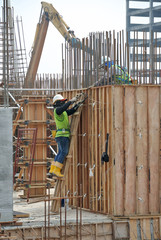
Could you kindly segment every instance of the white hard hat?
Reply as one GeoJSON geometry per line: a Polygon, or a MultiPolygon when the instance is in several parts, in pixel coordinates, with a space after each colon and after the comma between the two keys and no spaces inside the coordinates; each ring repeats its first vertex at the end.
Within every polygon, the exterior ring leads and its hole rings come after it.
{"type": "Polygon", "coordinates": [[[53,104],[57,101],[66,101],[68,99],[64,99],[62,95],[60,94],[56,94],[53,98],[53,104]]]}

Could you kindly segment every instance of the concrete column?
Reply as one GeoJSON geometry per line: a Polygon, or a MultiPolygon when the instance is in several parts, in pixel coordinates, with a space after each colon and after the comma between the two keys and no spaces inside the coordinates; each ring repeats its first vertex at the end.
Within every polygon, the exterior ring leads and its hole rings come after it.
{"type": "Polygon", "coordinates": [[[13,152],[12,133],[12,110],[7,108],[0,108],[0,222],[4,222],[13,221],[13,152]]]}

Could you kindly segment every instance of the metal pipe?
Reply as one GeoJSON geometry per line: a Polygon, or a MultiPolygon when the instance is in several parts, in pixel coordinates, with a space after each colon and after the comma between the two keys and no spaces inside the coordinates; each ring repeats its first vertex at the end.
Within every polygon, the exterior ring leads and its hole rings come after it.
{"type": "MultiPolygon", "coordinates": [[[[33,88],[8,88],[8,91],[61,91],[63,90],[59,88],[55,89],[55,88],[50,89],[44,88],[45,89],[33,88]]],[[[0,88],[0,90],[4,90],[4,88],[0,88]]]]}
{"type": "Polygon", "coordinates": [[[6,59],[6,53],[5,55],[6,47],[5,39],[6,33],[6,2],[7,1],[3,0],[3,75],[4,91],[4,106],[6,107],[7,104],[6,99],[6,94],[7,96],[6,89],[6,69],[5,65],[6,59]]]}
{"type": "Polygon", "coordinates": [[[49,147],[56,157],[57,154],[53,148],[52,148],[50,144],[49,147]]]}
{"type": "MultiPolygon", "coordinates": [[[[13,96],[8,90],[7,92],[8,94],[12,99],[18,107],[19,109],[20,107],[20,106],[17,102],[15,98],[13,96]]],[[[23,113],[23,108],[22,111],[23,113]]]]}
{"type": "MultiPolygon", "coordinates": [[[[66,202],[64,198],[65,206],[65,240],[67,239],[67,233],[66,235],[67,230],[66,232],[67,225],[66,227],[67,215],[67,200],[66,202]]],[[[66,187],[67,188],[65,184],[65,195],[67,191],[66,187]]],[[[66,194],[66,196],[67,196],[67,195],[66,194]]]]}
{"type": "MultiPolygon", "coordinates": [[[[44,202],[44,210],[45,224],[45,240],[47,240],[46,237],[46,202],[45,200],[44,202]]],[[[45,187],[45,199],[46,201],[46,185],[45,187]]]]}
{"type": "Polygon", "coordinates": [[[48,240],[50,240],[50,185],[48,185],[48,240]]]}
{"type": "MultiPolygon", "coordinates": [[[[59,199],[60,207],[60,239],[62,239],[62,216],[61,203],[62,199],[61,194],[61,190],[60,193],[60,201],[59,199]]],[[[61,180],[60,182],[60,190],[61,188],[61,180]]]]}

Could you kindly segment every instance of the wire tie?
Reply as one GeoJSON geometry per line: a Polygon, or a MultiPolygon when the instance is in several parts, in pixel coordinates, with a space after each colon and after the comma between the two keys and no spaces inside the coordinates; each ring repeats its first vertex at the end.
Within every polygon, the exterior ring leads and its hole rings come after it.
{"type": "Polygon", "coordinates": [[[138,167],[138,170],[141,170],[143,167],[143,165],[142,165],[138,167]]]}
{"type": "Polygon", "coordinates": [[[67,191],[67,197],[70,192],[70,190],[67,191]]]}
{"type": "Polygon", "coordinates": [[[136,103],[141,104],[142,104],[142,101],[140,100],[136,103]]]}
{"type": "Polygon", "coordinates": [[[96,104],[96,102],[95,101],[92,105],[93,107],[93,109],[96,104]]]}
{"type": "Polygon", "coordinates": [[[143,201],[143,200],[140,196],[138,199],[139,201],[143,201]]]}
{"type": "Polygon", "coordinates": [[[98,199],[99,201],[101,198],[101,196],[99,196],[98,199]]]}

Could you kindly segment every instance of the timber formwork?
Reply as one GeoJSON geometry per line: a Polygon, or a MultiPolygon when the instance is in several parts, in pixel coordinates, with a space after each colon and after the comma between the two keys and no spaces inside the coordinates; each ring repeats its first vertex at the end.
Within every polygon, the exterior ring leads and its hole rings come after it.
{"type": "MultiPolygon", "coordinates": [[[[123,85],[125,86],[105,86],[97,88],[92,88],[87,91],[88,95],[88,101],[84,104],[77,134],[73,135],[74,141],[72,156],[70,156],[71,162],[68,174],[68,181],[66,181],[66,191],[72,194],[77,191],[79,195],[81,190],[83,197],[82,207],[92,211],[111,214],[115,216],[123,216],[155,214],[160,214],[160,200],[161,196],[160,175],[160,120],[161,116],[160,109],[161,90],[160,86],[153,85],[131,86],[123,85]],[[101,163],[101,155],[105,150],[106,134],[109,133],[109,146],[108,151],[110,160],[109,163],[101,163]]],[[[70,99],[71,91],[62,93],[64,97],[70,99]]],[[[76,205],[72,199],[69,204],[76,205]]]]}
{"type": "MultiPolygon", "coordinates": [[[[161,96],[161,87],[158,85],[117,85],[113,86],[105,86],[86,89],[61,92],[65,98],[70,99],[78,93],[83,92],[88,93],[88,98],[83,106],[77,132],[72,136],[73,149],[67,159],[69,168],[62,192],[60,191],[54,199],[50,195],[51,210],[55,212],[55,198],[68,198],[70,206],[85,209],[95,213],[100,213],[109,215],[113,221],[112,226],[112,233],[106,232],[106,239],[121,239],[126,235],[126,239],[148,238],[152,237],[160,239],[160,200],[161,196],[160,173],[160,130],[161,108],[160,104],[161,96]],[[101,158],[102,154],[105,150],[106,136],[109,132],[109,142],[108,147],[109,163],[101,162],[101,158]],[[126,229],[125,235],[118,235],[119,229],[126,229]],[[82,196],[81,201],[77,201],[76,196],[82,196]]],[[[27,127],[38,127],[40,125],[45,133],[47,126],[45,123],[47,113],[45,96],[35,98],[28,98],[28,102],[25,107],[24,116],[26,121],[32,125],[27,127]]],[[[34,169],[34,181],[39,182],[40,176],[44,181],[46,174],[46,166],[39,166],[34,169]],[[39,175],[39,179],[35,178],[39,175]]],[[[47,194],[43,192],[46,187],[40,189],[41,193],[37,194],[36,190],[31,189],[34,197],[47,194]]],[[[41,234],[44,236],[43,227],[33,229],[38,235],[41,234]]],[[[22,228],[23,234],[29,234],[33,231],[22,228]]],[[[42,155],[43,144],[37,151],[42,155]]],[[[62,225],[62,232],[68,229],[67,225],[64,230],[62,225]]],[[[55,239],[61,232],[55,233],[55,239]]],[[[98,234],[92,236],[105,237],[98,234]]],[[[52,225],[50,228],[52,234],[52,225]]],[[[16,232],[13,231],[13,237],[16,232]]],[[[90,239],[88,235],[86,239],[90,239]]],[[[21,120],[20,123],[25,122],[21,120]]],[[[46,153],[46,146],[44,152],[46,153]]]]}
{"type": "Polygon", "coordinates": [[[54,139],[47,134],[47,130],[49,127],[49,125],[54,123],[53,119],[46,118],[50,115],[46,113],[51,111],[48,108],[47,110],[48,100],[46,97],[38,96],[32,97],[34,96],[23,96],[25,97],[19,101],[23,106],[23,115],[21,119],[18,118],[14,123],[14,126],[19,126],[19,128],[25,131],[28,129],[37,129],[37,137],[35,143],[35,147],[34,152],[35,150],[34,158],[31,159],[31,152],[32,148],[31,139],[30,135],[26,140],[24,135],[24,143],[20,146],[23,151],[22,157],[19,160],[18,165],[23,171],[23,180],[18,182],[21,183],[16,186],[24,190],[24,195],[20,196],[23,198],[44,196],[45,194],[47,171],[47,165],[50,160],[47,156],[48,145],[52,144],[56,145],[54,139]],[[29,168],[31,171],[31,176],[29,176],[29,168]]]}

